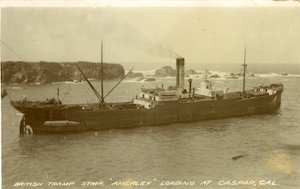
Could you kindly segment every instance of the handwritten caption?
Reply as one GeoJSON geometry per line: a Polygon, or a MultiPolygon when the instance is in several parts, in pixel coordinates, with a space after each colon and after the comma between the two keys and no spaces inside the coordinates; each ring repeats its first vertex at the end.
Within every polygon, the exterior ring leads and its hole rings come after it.
{"type": "Polygon", "coordinates": [[[184,187],[193,186],[205,186],[214,185],[222,187],[222,186],[226,187],[231,186],[254,186],[252,187],[261,186],[273,186],[275,187],[280,185],[278,181],[274,180],[217,180],[204,180],[200,181],[190,180],[164,180],[160,181],[156,179],[148,180],[137,180],[131,179],[119,180],[115,180],[109,179],[109,181],[89,181],[77,182],[73,181],[69,182],[15,182],[13,186],[16,187],[42,187],[46,186],[51,187],[63,187],[67,188],[68,187],[72,188],[72,186],[91,187],[112,186],[118,187],[131,186],[141,186],[146,187],[151,185],[164,187],[169,186],[186,186],[184,187]]]}

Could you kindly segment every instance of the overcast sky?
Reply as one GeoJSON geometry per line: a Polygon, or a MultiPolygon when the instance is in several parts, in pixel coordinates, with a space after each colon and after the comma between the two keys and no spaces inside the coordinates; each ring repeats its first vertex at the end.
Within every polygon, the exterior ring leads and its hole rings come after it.
{"type": "Polygon", "coordinates": [[[138,69],[147,68],[158,68],[163,63],[167,65],[173,65],[176,57],[183,56],[190,67],[203,63],[210,64],[223,63],[242,63],[245,45],[247,48],[247,61],[251,63],[290,63],[295,64],[300,62],[300,7],[216,7],[206,6],[208,7],[168,8],[149,8],[118,7],[104,8],[77,8],[1,8],[1,40],[11,47],[21,58],[16,57],[2,42],[1,47],[1,61],[13,60],[32,61],[100,61],[100,40],[104,40],[104,61],[120,63],[127,68],[133,66],[138,69]]]}

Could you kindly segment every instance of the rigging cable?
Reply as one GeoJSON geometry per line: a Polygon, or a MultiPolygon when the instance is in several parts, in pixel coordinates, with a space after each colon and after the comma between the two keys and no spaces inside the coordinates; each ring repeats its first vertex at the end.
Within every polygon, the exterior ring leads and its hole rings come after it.
{"type": "Polygon", "coordinates": [[[64,94],[63,98],[60,100],[63,101],[66,96],[69,95],[69,94],[71,90],[70,84],[69,84],[68,88],[64,94]]]}
{"type": "Polygon", "coordinates": [[[12,53],[20,59],[22,60],[23,58],[16,53],[11,47],[2,40],[0,40],[2,44],[8,48],[12,53]]]}
{"type": "MultiPolygon", "coordinates": [[[[16,53],[10,46],[1,39],[0,38],[1,43],[5,46],[17,57],[22,60],[23,58],[16,53]]],[[[11,99],[12,101],[11,97],[7,92],[7,90],[5,86],[3,91],[1,91],[1,97],[3,92],[3,98],[6,96],[8,96],[11,102],[11,99]]],[[[1,73],[2,71],[2,63],[1,65],[1,73]]]]}

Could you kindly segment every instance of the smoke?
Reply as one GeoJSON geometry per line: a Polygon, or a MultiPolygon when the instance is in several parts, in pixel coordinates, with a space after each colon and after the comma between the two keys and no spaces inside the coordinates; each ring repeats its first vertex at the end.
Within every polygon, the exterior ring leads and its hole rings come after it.
{"type": "Polygon", "coordinates": [[[149,54],[165,58],[169,58],[176,59],[174,58],[179,58],[183,57],[181,56],[176,52],[175,51],[162,46],[163,45],[155,45],[157,46],[153,46],[150,48],[146,49],[146,50],[149,54]]]}

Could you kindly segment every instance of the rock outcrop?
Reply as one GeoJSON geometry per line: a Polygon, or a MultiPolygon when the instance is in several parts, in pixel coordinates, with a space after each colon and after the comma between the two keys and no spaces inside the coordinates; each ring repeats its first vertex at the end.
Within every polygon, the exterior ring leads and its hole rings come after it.
{"type": "Polygon", "coordinates": [[[163,77],[172,76],[170,77],[176,76],[176,70],[175,70],[170,66],[165,66],[161,68],[157,70],[156,69],[155,76],[158,77],[163,77]]]}
{"type": "MultiPolygon", "coordinates": [[[[1,79],[2,83],[48,83],[55,82],[70,81],[77,80],[83,78],[80,73],[76,66],[78,65],[87,77],[88,78],[101,79],[101,63],[83,62],[65,62],[61,63],[53,62],[14,62],[10,61],[8,62],[1,62],[1,79]]],[[[105,80],[109,80],[118,79],[123,77],[125,72],[123,66],[118,64],[103,63],[104,72],[103,76],[105,80]]]]}
{"type": "Polygon", "coordinates": [[[209,77],[210,78],[221,78],[218,74],[214,74],[209,77]]]}
{"type": "Polygon", "coordinates": [[[132,71],[131,71],[127,74],[127,78],[137,78],[138,77],[143,78],[144,77],[142,73],[136,72],[136,73],[132,71]]]}
{"type": "Polygon", "coordinates": [[[186,70],[185,73],[186,76],[191,75],[199,74],[194,70],[192,69],[188,69],[190,70],[186,70]]]}

